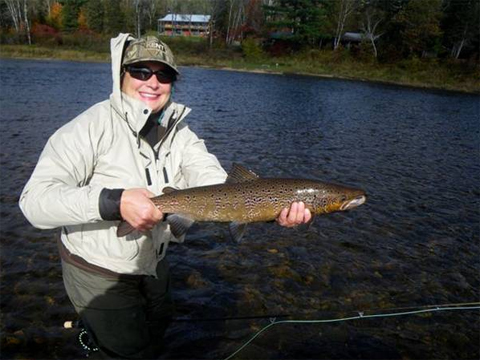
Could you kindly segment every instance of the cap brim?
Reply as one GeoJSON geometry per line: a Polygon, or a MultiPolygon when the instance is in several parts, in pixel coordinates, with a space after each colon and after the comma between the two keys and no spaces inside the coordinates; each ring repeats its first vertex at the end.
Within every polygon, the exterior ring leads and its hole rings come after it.
{"type": "Polygon", "coordinates": [[[159,58],[144,57],[146,58],[138,58],[130,61],[126,61],[122,64],[125,66],[125,65],[129,65],[137,63],[146,62],[156,62],[161,63],[167,66],[171,69],[178,75],[180,75],[180,73],[176,67],[174,67],[166,62],[158,59],[159,58]]]}

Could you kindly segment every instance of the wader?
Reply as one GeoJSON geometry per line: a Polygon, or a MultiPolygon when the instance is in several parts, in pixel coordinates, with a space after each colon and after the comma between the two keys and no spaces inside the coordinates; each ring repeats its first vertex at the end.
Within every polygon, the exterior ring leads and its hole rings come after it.
{"type": "Polygon", "coordinates": [[[118,277],[111,277],[87,271],[79,268],[62,260],[63,278],[67,293],[95,346],[99,348],[98,358],[154,359],[160,354],[163,343],[163,337],[173,314],[173,303],[171,298],[169,269],[168,262],[164,259],[158,263],[156,270],[157,277],[140,275],[124,275],[118,274],[118,277]]]}

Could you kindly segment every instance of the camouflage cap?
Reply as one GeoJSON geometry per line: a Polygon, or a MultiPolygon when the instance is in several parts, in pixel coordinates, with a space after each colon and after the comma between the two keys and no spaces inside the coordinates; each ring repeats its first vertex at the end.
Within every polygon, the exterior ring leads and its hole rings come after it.
{"type": "Polygon", "coordinates": [[[122,65],[127,65],[139,62],[152,61],[160,62],[168,66],[174,70],[176,74],[180,74],[176,66],[174,56],[169,47],[155,36],[145,36],[131,41],[127,47],[123,59],[122,65]]]}

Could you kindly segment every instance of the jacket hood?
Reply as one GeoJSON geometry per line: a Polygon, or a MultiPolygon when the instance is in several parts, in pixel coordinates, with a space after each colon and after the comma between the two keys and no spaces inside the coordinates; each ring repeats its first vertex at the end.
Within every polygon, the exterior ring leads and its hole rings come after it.
{"type": "MultiPolygon", "coordinates": [[[[122,119],[126,121],[133,133],[137,136],[145,124],[151,113],[151,109],[142,102],[127,95],[121,91],[121,81],[122,63],[123,55],[129,41],[136,39],[130,33],[121,33],[116,37],[111,39],[111,64],[113,84],[112,93],[110,97],[111,104],[113,108],[122,119]]],[[[166,106],[165,111],[173,104],[170,100],[166,106]]]]}
{"type": "Polygon", "coordinates": [[[111,66],[112,72],[113,86],[112,95],[115,100],[115,104],[121,104],[122,95],[121,90],[121,79],[122,61],[123,53],[125,49],[127,41],[135,40],[131,34],[127,33],[121,33],[116,37],[111,39],[110,45],[111,55],[111,66]]]}

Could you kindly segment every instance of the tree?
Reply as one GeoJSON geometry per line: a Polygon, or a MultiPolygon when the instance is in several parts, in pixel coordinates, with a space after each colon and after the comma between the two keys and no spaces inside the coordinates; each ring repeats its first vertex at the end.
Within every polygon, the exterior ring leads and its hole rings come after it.
{"type": "Polygon", "coordinates": [[[121,7],[119,1],[115,0],[105,0],[104,26],[105,33],[113,35],[123,31],[125,31],[125,17],[121,7]]]}
{"type": "Polygon", "coordinates": [[[49,25],[58,30],[60,30],[63,26],[62,14],[62,10],[63,6],[59,3],[58,2],[54,2],[51,6],[46,20],[48,25],[49,25]]]}
{"type": "Polygon", "coordinates": [[[82,7],[79,12],[77,21],[78,25],[78,28],[82,30],[88,29],[87,18],[86,19],[85,9],[86,8],[82,7]]]}
{"type": "Polygon", "coordinates": [[[149,0],[146,5],[145,12],[147,18],[148,28],[151,29],[156,29],[157,25],[158,13],[160,9],[160,2],[157,0],[149,0]]]}
{"type": "Polygon", "coordinates": [[[440,22],[442,14],[441,8],[442,4],[442,0],[411,0],[406,6],[396,14],[392,21],[395,26],[398,26],[401,43],[404,51],[407,55],[418,54],[424,57],[429,50],[437,50],[441,35],[440,22]]]}
{"type": "Polygon", "coordinates": [[[264,6],[268,26],[272,29],[281,31],[290,30],[294,41],[298,41],[301,44],[315,44],[320,39],[325,36],[326,10],[328,0],[281,0],[275,5],[268,5],[264,6]]]}
{"type": "Polygon", "coordinates": [[[63,2],[62,15],[63,30],[70,32],[76,30],[78,27],[78,14],[79,10],[76,6],[75,2],[71,0],[67,0],[63,2]]]}
{"type": "Polygon", "coordinates": [[[462,50],[471,47],[476,43],[478,47],[480,35],[480,2],[477,0],[450,0],[446,2],[445,12],[445,16],[442,22],[442,28],[444,29],[445,35],[443,40],[444,46],[450,49],[450,56],[457,59],[461,56],[462,50]]]}
{"type": "Polygon", "coordinates": [[[86,19],[87,25],[89,29],[98,33],[102,33],[104,29],[104,6],[101,0],[89,0],[84,7],[84,11],[86,19]]]}
{"type": "Polygon", "coordinates": [[[5,0],[9,14],[10,14],[16,32],[20,34],[20,29],[22,21],[22,17],[21,12],[22,12],[22,8],[19,1],[17,0],[5,0]]]}
{"type": "Polygon", "coordinates": [[[210,48],[214,47],[213,46],[214,32],[216,32],[219,27],[221,23],[221,10],[223,7],[223,0],[212,0],[209,4],[205,3],[201,10],[201,14],[210,15],[209,43],[210,48]]]}
{"type": "Polygon", "coordinates": [[[367,1],[364,5],[362,10],[361,21],[361,26],[363,34],[365,39],[371,43],[375,59],[378,57],[378,53],[376,43],[377,39],[383,34],[379,32],[379,27],[381,23],[385,21],[385,12],[381,10],[378,6],[378,0],[374,0],[372,1],[367,1]]]}
{"type": "Polygon", "coordinates": [[[246,5],[245,12],[244,32],[248,33],[256,35],[254,36],[258,36],[262,33],[264,25],[264,16],[262,6],[262,0],[249,0],[246,5]]]}
{"type": "Polygon", "coordinates": [[[237,37],[238,37],[238,33],[244,18],[245,8],[245,4],[243,0],[229,0],[228,7],[228,15],[226,35],[226,44],[230,46],[237,37]]]}
{"type": "Polygon", "coordinates": [[[27,0],[24,0],[23,2],[24,14],[24,19],[25,29],[27,36],[29,46],[30,45],[32,44],[31,35],[31,28],[28,16],[28,13],[27,0]]]}
{"type": "Polygon", "coordinates": [[[239,36],[243,22],[245,10],[245,0],[228,0],[224,1],[216,1],[215,4],[216,5],[213,17],[217,34],[220,34],[224,38],[227,45],[231,45],[239,36]]]}
{"type": "Polygon", "coordinates": [[[62,20],[63,30],[69,32],[74,31],[78,29],[78,20],[81,7],[89,0],[58,0],[62,5],[62,20]]]}
{"type": "Polygon", "coordinates": [[[24,34],[27,38],[28,44],[30,45],[32,44],[31,37],[30,25],[28,13],[28,0],[5,0],[9,14],[10,14],[15,30],[17,34],[24,34]]]}
{"type": "Polygon", "coordinates": [[[338,48],[340,44],[342,36],[343,36],[345,27],[350,17],[354,12],[359,5],[359,0],[337,0],[336,3],[337,9],[335,18],[336,22],[336,26],[334,42],[334,51],[338,48]]]}
{"type": "Polygon", "coordinates": [[[135,7],[136,21],[137,37],[139,38],[141,35],[141,1],[139,0],[135,0],[135,7]]]}

